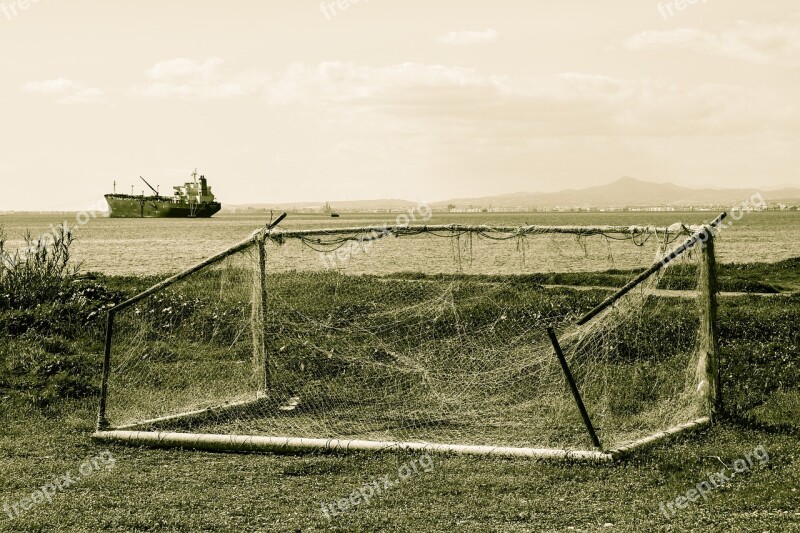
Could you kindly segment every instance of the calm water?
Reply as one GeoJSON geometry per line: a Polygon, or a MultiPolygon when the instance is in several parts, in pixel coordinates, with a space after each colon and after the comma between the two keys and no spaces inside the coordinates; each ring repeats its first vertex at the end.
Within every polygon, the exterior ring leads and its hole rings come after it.
{"type": "MultiPolygon", "coordinates": [[[[238,215],[219,215],[211,219],[94,219],[78,227],[75,214],[12,214],[0,216],[0,224],[11,239],[9,250],[22,245],[21,236],[28,229],[36,236],[47,232],[49,227],[65,221],[75,230],[74,257],[84,263],[83,270],[125,275],[162,274],[179,271],[244,239],[267,222],[264,216],[238,215]]],[[[753,212],[736,221],[721,234],[718,246],[719,259],[726,262],[770,262],[800,255],[800,212],[753,212]]],[[[531,224],[552,225],[650,225],[667,226],[675,222],[694,224],[710,221],[716,214],[704,212],[683,213],[558,213],[524,214],[435,214],[428,224],[461,223],[466,224],[513,225],[531,224]]],[[[394,224],[395,214],[343,215],[337,219],[319,215],[290,215],[280,226],[287,229],[394,224]]],[[[415,252],[406,249],[402,254],[408,262],[415,252]]],[[[314,254],[304,254],[305,260],[316,260],[314,254]]],[[[560,269],[558,263],[553,263],[552,270],[560,269]]],[[[381,243],[380,249],[390,247],[381,243]]],[[[451,246],[443,239],[443,246],[451,246]]]]}

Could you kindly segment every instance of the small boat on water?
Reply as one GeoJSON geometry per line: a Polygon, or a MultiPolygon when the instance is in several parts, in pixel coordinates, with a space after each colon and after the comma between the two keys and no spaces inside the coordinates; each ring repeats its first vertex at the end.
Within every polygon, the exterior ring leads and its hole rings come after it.
{"type": "Polygon", "coordinates": [[[330,217],[335,218],[339,218],[340,215],[336,212],[334,211],[329,202],[326,202],[324,206],[323,207],[323,212],[330,215],[330,217]]]}
{"type": "Polygon", "coordinates": [[[156,194],[147,196],[143,193],[139,195],[132,195],[112,193],[104,196],[109,205],[111,218],[209,218],[221,210],[222,206],[215,198],[205,176],[200,176],[198,181],[197,169],[192,174],[193,180],[182,185],[173,187],[175,193],[171,196],[163,196],[143,178],[140,179],[156,194]]]}

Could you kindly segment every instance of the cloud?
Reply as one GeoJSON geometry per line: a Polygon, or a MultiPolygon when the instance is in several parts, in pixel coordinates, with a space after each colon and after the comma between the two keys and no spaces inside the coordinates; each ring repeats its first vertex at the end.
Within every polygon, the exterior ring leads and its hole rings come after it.
{"type": "Polygon", "coordinates": [[[498,32],[494,29],[488,29],[484,31],[452,31],[440,37],[439,42],[446,45],[461,46],[494,43],[498,38],[498,32]]]}
{"type": "Polygon", "coordinates": [[[257,94],[269,78],[265,73],[256,69],[233,74],[225,74],[221,68],[225,62],[221,58],[213,57],[200,61],[184,58],[177,58],[160,61],[145,73],[151,81],[134,87],[128,93],[134,96],[156,99],[174,97],[181,97],[201,100],[229,98],[257,94]]]}
{"type": "Polygon", "coordinates": [[[341,120],[358,121],[364,127],[429,135],[465,135],[471,142],[480,137],[490,143],[512,142],[559,137],[605,137],[724,136],[753,134],[759,132],[800,130],[800,112],[787,96],[769,87],[714,84],[686,87],[656,80],[621,79],[594,73],[568,72],[545,78],[516,78],[482,74],[474,69],[412,63],[375,67],[345,62],[328,62],[313,66],[294,64],[265,87],[265,98],[270,105],[289,106],[313,106],[320,109],[315,113],[329,113],[332,125],[341,120]]]}
{"type": "Polygon", "coordinates": [[[95,88],[84,88],[76,91],[61,98],[58,102],[65,103],[87,103],[102,102],[106,100],[102,90],[95,88]]]}
{"type": "Polygon", "coordinates": [[[265,101],[314,124],[302,126],[308,133],[326,139],[316,156],[337,168],[363,168],[352,162],[380,161],[403,175],[464,175],[464,181],[490,178],[494,183],[515,182],[537,175],[579,175],[587,173],[586,161],[596,161],[597,168],[644,169],[665,173],[686,171],[688,176],[725,175],[746,160],[767,161],[767,173],[781,166],[770,166],[772,161],[784,161],[800,143],[800,107],[793,92],[748,78],[739,83],[681,84],[668,79],[626,78],[599,72],[576,71],[535,77],[497,75],[478,69],[419,63],[374,66],[350,62],[327,62],[319,64],[295,64],[276,74],[265,88],[265,101]]]}
{"type": "Polygon", "coordinates": [[[22,85],[21,90],[28,93],[50,96],[58,96],[57,102],[67,104],[94,103],[105,102],[105,96],[102,90],[92,87],[88,87],[83,84],[64,78],[58,78],[53,80],[37,81],[28,82],[22,85]]]}
{"type": "Polygon", "coordinates": [[[77,88],[77,84],[70,80],[62,78],[57,78],[57,79],[41,81],[34,81],[23,84],[21,89],[25,92],[41,94],[62,94],[66,92],[74,90],[77,88]]]}
{"type": "Polygon", "coordinates": [[[439,96],[463,89],[468,90],[477,87],[491,88],[492,82],[489,78],[479,75],[474,69],[412,63],[375,67],[360,66],[350,62],[323,62],[315,67],[302,64],[293,64],[278,78],[266,88],[267,101],[272,105],[308,104],[384,102],[391,105],[401,105],[404,101],[412,103],[422,100],[442,101],[439,96]]]}
{"type": "Polygon", "coordinates": [[[697,29],[684,28],[671,30],[652,30],[644,31],[630,37],[624,43],[624,47],[633,50],[684,49],[717,55],[762,65],[776,65],[790,67],[800,67],[800,24],[793,22],[766,24],[739,21],[735,25],[716,31],[705,31],[697,29]]]}
{"type": "MultiPolygon", "coordinates": [[[[469,144],[478,141],[489,144],[524,144],[534,139],[618,137],[632,139],[648,137],[682,136],[686,137],[752,135],[763,133],[800,131],[800,110],[791,97],[777,88],[759,85],[709,84],[688,87],[660,80],[619,78],[591,72],[566,72],[551,76],[535,78],[487,74],[471,68],[435,64],[409,63],[375,66],[339,61],[314,64],[294,63],[281,72],[270,73],[262,69],[230,72],[220,58],[197,60],[179,58],[159,62],[145,72],[146,81],[130,90],[128,94],[149,99],[182,98],[200,101],[261,95],[267,105],[291,108],[299,112],[313,111],[324,124],[352,126],[365,133],[380,131],[435,139],[439,135],[469,144]]],[[[23,85],[23,91],[56,96],[63,103],[82,103],[103,100],[103,92],[62,78],[23,85]]]]}
{"type": "Polygon", "coordinates": [[[191,78],[195,77],[208,78],[212,77],[220,66],[224,64],[224,59],[213,57],[200,62],[185,58],[177,58],[161,61],[147,71],[148,77],[155,80],[172,80],[182,78],[191,78]]]}

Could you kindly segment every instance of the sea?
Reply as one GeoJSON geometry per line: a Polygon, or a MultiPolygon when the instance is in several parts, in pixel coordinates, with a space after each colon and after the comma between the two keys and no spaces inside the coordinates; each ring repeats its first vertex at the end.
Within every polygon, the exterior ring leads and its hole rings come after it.
{"type": "MultiPolygon", "coordinates": [[[[37,238],[62,224],[71,229],[75,238],[72,251],[74,260],[82,263],[82,271],[127,276],[159,276],[181,271],[245,239],[270,222],[270,213],[221,214],[209,219],[110,219],[101,214],[96,216],[74,213],[15,213],[0,215],[0,225],[7,238],[6,251],[22,248],[26,232],[37,238]]],[[[730,263],[773,262],[800,256],[800,211],[743,211],[730,216],[717,241],[718,261],[730,263]]],[[[708,211],[685,212],[449,213],[434,212],[424,224],[470,224],[514,226],[530,224],[541,225],[648,225],[665,227],[678,222],[689,225],[711,222],[718,213],[708,211]]],[[[321,214],[290,214],[279,226],[284,229],[312,229],[395,225],[398,213],[341,213],[339,219],[321,214]]],[[[545,265],[544,270],[559,270],[559,264],[545,265]]],[[[405,257],[414,257],[416,250],[404,250],[405,257]]]]}

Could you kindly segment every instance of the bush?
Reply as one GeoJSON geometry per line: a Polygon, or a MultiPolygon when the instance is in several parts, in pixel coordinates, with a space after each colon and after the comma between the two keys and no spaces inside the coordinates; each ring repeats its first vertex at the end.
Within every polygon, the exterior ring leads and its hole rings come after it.
{"type": "Polygon", "coordinates": [[[5,236],[0,228],[0,336],[4,341],[0,346],[0,387],[26,398],[34,406],[43,407],[60,398],[80,398],[96,393],[100,359],[104,310],[122,300],[122,294],[96,282],[78,277],[79,268],[70,263],[70,247],[73,242],[73,236],[62,228],[48,240],[34,241],[29,234],[25,237],[26,251],[7,253],[5,236]]]}
{"type": "Polygon", "coordinates": [[[76,276],[79,270],[79,265],[75,266],[70,263],[70,248],[74,240],[71,232],[60,226],[57,230],[36,241],[29,232],[24,237],[26,249],[11,253],[6,250],[6,235],[0,227],[0,309],[21,309],[56,299],[58,295],[76,276]]]}

